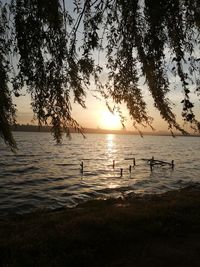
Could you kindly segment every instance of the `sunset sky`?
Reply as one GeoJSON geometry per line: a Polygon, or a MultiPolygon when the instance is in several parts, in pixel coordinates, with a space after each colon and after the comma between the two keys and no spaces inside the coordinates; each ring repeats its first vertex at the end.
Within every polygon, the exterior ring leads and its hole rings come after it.
{"type": "MultiPolygon", "coordinates": [[[[99,100],[95,98],[92,94],[92,92],[88,91],[86,99],[86,104],[87,108],[83,109],[82,107],[77,104],[73,104],[72,109],[72,114],[77,121],[84,127],[91,128],[114,129],[121,129],[122,127],[119,117],[117,114],[115,116],[110,113],[106,105],[105,100],[99,100]]],[[[28,124],[38,123],[32,121],[33,117],[33,113],[31,107],[31,100],[30,95],[26,94],[24,89],[24,95],[18,98],[14,97],[14,101],[17,105],[18,112],[17,113],[17,122],[21,124],[28,124]]],[[[149,115],[153,117],[154,119],[153,125],[157,131],[163,131],[167,130],[167,125],[161,118],[158,111],[153,107],[153,103],[152,98],[146,87],[145,92],[145,98],[148,104],[149,115]]],[[[170,93],[169,95],[175,105],[174,110],[180,123],[181,123],[181,106],[182,94],[180,89],[170,93]]],[[[122,113],[126,118],[125,125],[128,130],[134,130],[132,123],[128,115],[128,112],[125,106],[121,106],[122,113]]],[[[144,132],[145,130],[149,131],[151,129],[145,128],[141,128],[144,132]]],[[[112,101],[110,101],[110,102],[112,106],[112,101]]]]}
{"type": "MultiPolygon", "coordinates": [[[[121,129],[122,127],[119,117],[116,114],[115,116],[111,114],[106,106],[105,100],[99,100],[94,97],[92,91],[95,90],[95,84],[91,81],[90,91],[87,92],[86,104],[87,108],[83,109],[80,105],[74,104],[72,106],[72,116],[84,127],[92,128],[113,129],[121,129]]],[[[33,114],[30,103],[31,103],[30,95],[25,93],[26,89],[24,87],[23,95],[26,95],[18,98],[14,97],[14,101],[17,105],[17,122],[21,124],[28,124],[38,123],[32,121],[33,117],[33,114]]],[[[143,89],[144,98],[148,105],[147,107],[150,115],[154,118],[153,127],[158,131],[166,131],[168,127],[166,123],[162,120],[158,111],[154,107],[152,98],[143,80],[139,81],[139,87],[143,89]]],[[[182,108],[180,103],[183,98],[182,90],[180,85],[180,81],[174,78],[174,83],[171,91],[169,95],[169,98],[174,104],[173,110],[177,116],[177,120],[182,126],[181,115],[181,108],[182,108]],[[176,87],[176,90],[173,88],[176,87]]],[[[125,123],[127,130],[134,130],[131,120],[129,119],[128,112],[125,106],[122,105],[121,108],[123,114],[127,119],[125,123]]],[[[73,1],[66,1],[66,9],[73,13],[73,1]]],[[[101,54],[100,60],[100,64],[105,67],[105,55],[101,54]]],[[[190,98],[194,101],[198,101],[196,109],[196,114],[199,114],[199,100],[190,98]]],[[[106,71],[105,68],[102,75],[106,77],[106,71]]],[[[144,132],[145,130],[149,131],[149,128],[141,128],[144,132]]],[[[112,101],[110,101],[111,107],[112,105],[112,101]]],[[[71,102],[73,103],[73,96],[71,102]]],[[[95,57],[97,57],[96,52],[95,57]]]]}

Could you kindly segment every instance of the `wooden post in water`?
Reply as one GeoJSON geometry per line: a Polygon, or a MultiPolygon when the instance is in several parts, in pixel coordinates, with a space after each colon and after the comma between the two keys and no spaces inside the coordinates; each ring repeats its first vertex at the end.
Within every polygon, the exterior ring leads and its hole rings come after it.
{"type": "Polygon", "coordinates": [[[173,159],[171,163],[172,169],[173,171],[174,168],[174,161],[173,159]]]}
{"type": "Polygon", "coordinates": [[[115,160],[113,160],[113,169],[115,169],[115,160]]]}
{"type": "Polygon", "coordinates": [[[131,173],[132,166],[130,164],[129,169],[129,173],[131,173]]]}
{"type": "Polygon", "coordinates": [[[83,160],[80,165],[81,166],[81,170],[80,170],[83,175],[83,160]]]}
{"type": "Polygon", "coordinates": [[[120,177],[124,176],[123,175],[123,168],[121,168],[120,171],[120,177]]]}
{"type": "Polygon", "coordinates": [[[153,170],[153,164],[154,158],[153,156],[151,160],[150,158],[150,169],[152,173],[153,170]]]}
{"type": "Polygon", "coordinates": [[[136,161],[134,157],[133,159],[133,165],[135,168],[136,165],[136,161]]]}

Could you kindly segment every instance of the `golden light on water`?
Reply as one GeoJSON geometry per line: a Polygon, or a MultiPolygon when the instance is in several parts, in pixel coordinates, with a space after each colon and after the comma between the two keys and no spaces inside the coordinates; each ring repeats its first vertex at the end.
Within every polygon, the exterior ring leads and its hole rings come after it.
{"type": "Polygon", "coordinates": [[[108,188],[110,189],[114,189],[119,187],[119,184],[117,183],[112,182],[108,184],[108,188]]]}
{"type": "Polygon", "coordinates": [[[115,149],[115,135],[111,134],[109,134],[106,136],[107,144],[107,149],[106,153],[108,158],[112,161],[114,160],[114,154],[113,156],[115,149]]]}
{"type": "Polygon", "coordinates": [[[108,134],[106,140],[107,138],[107,146],[108,150],[112,150],[113,149],[114,141],[114,135],[112,134],[108,134]]]}

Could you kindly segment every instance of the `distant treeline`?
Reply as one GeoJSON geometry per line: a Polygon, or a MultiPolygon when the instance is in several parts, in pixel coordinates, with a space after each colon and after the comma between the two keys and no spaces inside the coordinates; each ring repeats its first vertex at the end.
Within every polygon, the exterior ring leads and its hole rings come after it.
{"type": "MultiPolygon", "coordinates": [[[[12,131],[16,131],[33,132],[51,132],[51,126],[41,126],[33,125],[25,124],[27,125],[21,124],[16,124],[11,127],[12,131]]],[[[125,129],[119,130],[109,130],[98,128],[84,128],[84,133],[104,134],[115,134],[134,135],[138,135],[140,134],[136,131],[129,131],[125,129]]],[[[151,135],[166,136],[170,135],[170,133],[166,131],[158,131],[156,132],[144,132],[141,134],[146,135],[151,135]]],[[[70,133],[74,133],[77,131],[73,128],[71,128],[70,131],[70,133]]],[[[191,133],[191,134],[187,136],[195,136],[199,137],[200,135],[191,133]]],[[[179,133],[175,133],[176,136],[183,136],[179,133]]]]}
{"type": "MultiPolygon", "coordinates": [[[[32,125],[26,124],[27,125],[21,124],[15,124],[17,125],[13,125],[11,129],[13,130],[11,131],[16,131],[33,132],[51,132],[51,126],[40,126],[40,127],[36,125],[32,125]]],[[[88,128],[84,128],[84,133],[92,133],[113,134],[139,134],[136,132],[124,130],[108,130],[97,128],[98,129],[88,128]]],[[[71,128],[70,131],[71,133],[75,133],[76,131],[75,129],[71,128]]]]}
{"type": "Polygon", "coordinates": [[[16,124],[12,126],[11,129],[13,131],[18,131],[33,132],[40,132],[38,131],[45,132],[49,132],[51,131],[51,127],[49,126],[40,126],[40,127],[36,125],[32,125],[26,124],[27,125],[21,124],[16,124]]]}

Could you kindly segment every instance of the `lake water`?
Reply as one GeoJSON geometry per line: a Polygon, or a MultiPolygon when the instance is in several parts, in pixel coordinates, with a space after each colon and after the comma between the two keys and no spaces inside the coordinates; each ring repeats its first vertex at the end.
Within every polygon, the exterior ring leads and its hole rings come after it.
{"type": "Polygon", "coordinates": [[[200,182],[200,138],[196,137],[178,137],[174,138],[170,136],[146,136],[142,139],[140,136],[92,134],[88,134],[86,139],[77,134],[73,134],[71,140],[65,138],[62,145],[56,145],[50,133],[45,133],[15,132],[14,135],[17,141],[19,149],[15,155],[9,151],[1,141],[0,148],[0,216],[15,214],[25,213],[40,209],[56,209],[64,207],[73,207],[79,203],[86,201],[93,198],[105,198],[122,196],[133,193],[147,194],[152,193],[162,193],[170,190],[177,189],[192,185],[200,182]],[[169,161],[174,160],[175,164],[174,170],[169,166],[155,167],[151,173],[148,163],[142,159],[150,159],[153,155],[155,159],[169,161]],[[133,160],[127,160],[126,158],[136,158],[136,165],[129,173],[129,166],[133,164],[133,160]],[[84,169],[82,174],[80,165],[83,161],[84,169]],[[120,178],[120,169],[123,168],[123,176],[120,178]],[[115,160],[115,167],[113,170],[113,160],[115,160]]]}

